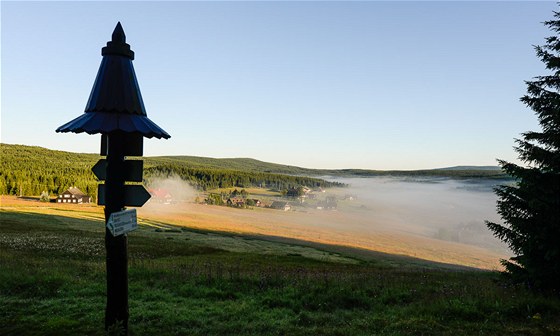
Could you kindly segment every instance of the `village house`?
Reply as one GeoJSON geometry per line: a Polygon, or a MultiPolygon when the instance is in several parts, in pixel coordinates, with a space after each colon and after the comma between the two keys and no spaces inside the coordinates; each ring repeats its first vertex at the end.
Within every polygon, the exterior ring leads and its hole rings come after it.
{"type": "Polygon", "coordinates": [[[150,189],[147,191],[151,194],[152,198],[152,201],[159,202],[157,203],[169,204],[173,201],[172,196],[166,189],[160,188],[156,188],[158,189],[150,189]]]}
{"type": "Polygon", "coordinates": [[[232,197],[227,199],[227,204],[228,206],[239,207],[244,207],[245,203],[245,199],[244,199],[240,197],[232,197]]]}
{"type": "Polygon", "coordinates": [[[309,193],[307,196],[309,199],[314,200],[318,198],[317,195],[318,194],[313,193],[309,193]]]}
{"type": "Polygon", "coordinates": [[[271,208],[279,210],[287,211],[291,209],[290,204],[289,206],[288,202],[282,201],[275,201],[270,205],[270,209],[271,208]]]}
{"type": "Polygon", "coordinates": [[[316,209],[321,210],[337,210],[338,202],[336,196],[332,195],[328,195],[323,201],[319,201],[316,206],[316,209]]]}
{"type": "Polygon", "coordinates": [[[76,187],[71,187],[65,191],[57,197],[57,203],[71,203],[78,204],[87,203],[91,203],[91,197],[82,192],[81,190],[76,187]]]}

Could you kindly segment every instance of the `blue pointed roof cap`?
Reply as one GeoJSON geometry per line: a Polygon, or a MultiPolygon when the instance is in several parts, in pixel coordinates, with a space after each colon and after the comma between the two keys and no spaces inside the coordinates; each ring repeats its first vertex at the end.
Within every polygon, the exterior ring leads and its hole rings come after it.
{"type": "Polygon", "coordinates": [[[67,132],[95,134],[99,133],[106,134],[117,131],[123,131],[127,133],[139,133],[148,138],[156,137],[167,139],[171,136],[148,118],[132,63],[134,53],[126,42],[126,37],[119,21],[113,32],[112,38],[102,50],[102,61],[85,109],[85,113],[73,120],[59,127],[55,132],[67,132]]]}

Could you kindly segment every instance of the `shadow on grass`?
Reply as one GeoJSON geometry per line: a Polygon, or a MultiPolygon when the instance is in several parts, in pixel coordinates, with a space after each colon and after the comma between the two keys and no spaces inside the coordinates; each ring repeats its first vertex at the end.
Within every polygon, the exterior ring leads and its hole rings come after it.
{"type": "MultiPolygon", "coordinates": [[[[494,274],[489,272],[450,272],[446,265],[431,267],[424,261],[349,248],[317,244],[277,237],[242,235],[181,228],[179,232],[154,232],[153,227],[144,227],[129,236],[130,252],[129,267],[131,334],[142,335],[271,335],[374,335],[470,335],[474,334],[529,335],[557,334],[560,330],[560,300],[536,296],[522,289],[502,287],[496,284],[494,274]],[[212,239],[219,236],[242,243],[265,240],[282,250],[294,245],[308,246],[346,254],[354,254],[361,260],[383,261],[346,264],[313,260],[297,255],[266,255],[253,252],[229,252],[220,249],[212,239]],[[182,239],[189,235],[200,235],[203,243],[182,239]]],[[[0,306],[10,308],[0,310],[0,335],[102,335],[105,292],[104,228],[99,226],[99,221],[44,214],[1,211],[0,231],[0,306]]]]}
{"type": "MultiPolygon", "coordinates": [[[[248,241],[261,241],[279,245],[294,246],[314,249],[328,255],[341,255],[348,258],[382,267],[417,268],[454,270],[461,271],[478,269],[465,266],[436,262],[407,256],[391,254],[347,246],[333,245],[271,235],[243,234],[220,231],[213,231],[174,225],[161,221],[149,220],[148,224],[155,225],[151,227],[141,225],[139,230],[129,234],[129,242],[130,250],[136,254],[144,256],[159,257],[167,255],[187,255],[212,253],[224,250],[219,246],[215,246],[220,242],[209,239],[202,244],[190,242],[188,237],[182,239],[176,234],[187,233],[242,239],[248,241]],[[174,235],[162,235],[169,232],[174,235]]],[[[104,225],[97,220],[31,212],[15,212],[0,210],[0,241],[4,241],[8,246],[19,248],[27,245],[37,248],[54,249],[51,245],[63,245],[67,247],[58,250],[67,250],[71,253],[79,253],[80,248],[75,246],[82,244],[87,255],[91,257],[93,246],[98,247],[93,255],[103,255],[104,225]],[[73,237],[72,241],[68,241],[69,237],[73,237]],[[19,234],[16,240],[14,234],[19,234]],[[57,241],[58,237],[62,240],[57,241]]],[[[296,253],[288,251],[287,255],[293,257],[302,257],[296,253]]]]}

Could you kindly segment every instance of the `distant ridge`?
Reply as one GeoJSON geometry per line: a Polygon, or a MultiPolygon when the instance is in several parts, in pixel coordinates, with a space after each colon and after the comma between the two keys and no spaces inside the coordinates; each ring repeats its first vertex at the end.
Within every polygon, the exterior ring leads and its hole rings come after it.
{"type": "Polygon", "coordinates": [[[480,170],[499,171],[502,169],[498,166],[454,166],[452,167],[439,168],[435,170],[480,170]]]}
{"type": "MultiPolygon", "coordinates": [[[[345,184],[335,181],[328,181],[319,177],[311,171],[283,165],[271,164],[250,159],[217,159],[198,157],[144,157],[144,182],[159,178],[178,177],[187,182],[200,191],[236,187],[240,188],[261,187],[282,191],[299,186],[308,186],[318,188],[341,187],[345,184]]],[[[96,154],[75,153],[48,149],[36,146],[4,144],[0,143],[1,158],[0,163],[0,194],[27,196],[41,194],[45,192],[56,195],[61,193],[71,186],[76,186],[89,195],[96,196],[98,184],[90,168],[102,157],[96,154]]]]}
{"type": "MultiPolygon", "coordinates": [[[[379,170],[357,169],[314,169],[266,162],[250,158],[215,158],[192,156],[155,156],[144,158],[146,168],[161,166],[177,166],[194,169],[213,169],[233,171],[316,177],[326,176],[341,177],[364,177],[387,176],[428,176],[457,178],[508,178],[498,166],[475,166],[469,165],[448,167],[433,169],[411,170],[379,170]]],[[[61,160],[65,162],[72,162],[88,169],[101,157],[96,154],[75,153],[48,149],[36,146],[16,145],[0,143],[3,154],[13,153],[12,157],[16,160],[23,161],[47,162],[54,160],[61,160]]]]}
{"type": "Polygon", "coordinates": [[[433,172],[437,175],[441,175],[440,171],[501,171],[500,166],[484,166],[466,165],[438,168],[430,169],[408,170],[381,170],[359,169],[348,168],[344,169],[318,169],[266,162],[251,158],[216,158],[193,156],[182,156],[161,156],[149,157],[150,159],[159,160],[167,160],[175,162],[187,162],[208,167],[247,170],[265,172],[286,174],[313,175],[346,175],[356,173],[359,175],[370,174],[375,175],[389,173],[389,172],[401,174],[420,172],[433,172]]]}

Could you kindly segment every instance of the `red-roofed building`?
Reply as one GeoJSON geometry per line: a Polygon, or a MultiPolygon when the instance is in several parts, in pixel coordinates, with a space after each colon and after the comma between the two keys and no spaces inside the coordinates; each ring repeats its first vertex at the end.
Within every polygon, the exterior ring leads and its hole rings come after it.
{"type": "Polygon", "coordinates": [[[153,196],[152,200],[156,201],[161,203],[170,204],[172,200],[172,196],[167,190],[162,188],[158,188],[158,189],[148,189],[149,193],[153,196]]]}

